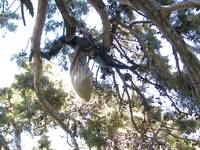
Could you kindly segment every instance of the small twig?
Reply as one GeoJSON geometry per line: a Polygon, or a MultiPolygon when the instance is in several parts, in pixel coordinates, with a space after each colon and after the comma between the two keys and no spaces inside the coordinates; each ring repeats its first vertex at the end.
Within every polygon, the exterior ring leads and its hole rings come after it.
{"type": "Polygon", "coordinates": [[[15,13],[21,6],[20,5],[12,12],[15,13]]]}
{"type": "Polygon", "coordinates": [[[123,57],[126,58],[126,59],[128,62],[131,63],[132,65],[135,65],[135,62],[132,61],[126,54],[125,51],[123,50],[122,45],[115,37],[115,40],[117,43],[118,44],[119,48],[117,46],[113,44],[117,51],[120,53],[120,55],[122,55],[123,57]],[[119,49],[120,48],[120,49],[119,49]],[[123,52],[123,53],[122,53],[123,52]]]}
{"type": "Polygon", "coordinates": [[[121,104],[125,104],[124,103],[123,101],[124,101],[120,94],[119,86],[118,86],[115,76],[114,72],[112,75],[114,84],[114,86],[116,89],[117,95],[119,99],[121,104]]]}
{"type": "Polygon", "coordinates": [[[194,142],[200,144],[200,141],[193,139],[185,138],[172,134],[170,130],[169,132],[167,128],[167,130],[161,129],[161,130],[165,132],[169,135],[175,138],[180,139],[185,141],[189,141],[194,142]]]}
{"type": "Polygon", "coordinates": [[[6,11],[10,11],[9,10],[15,2],[17,0],[13,0],[13,1],[10,6],[6,9],[6,11]]]}
{"type": "Polygon", "coordinates": [[[100,68],[101,67],[98,67],[96,72],[95,81],[96,83],[97,81],[98,75],[100,68]]]}
{"type": "Polygon", "coordinates": [[[135,71],[134,73],[141,79],[144,81],[149,83],[153,85],[158,88],[165,93],[165,94],[171,102],[175,109],[180,113],[181,113],[188,114],[184,112],[183,112],[178,108],[173,100],[174,99],[170,96],[168,94],[164,87],[161,85],[159,85],[150,81],[146,78],[143,77],[135,71]]]}
{"type": "Polygon", "coordinates": [[[141,47],[141,51],[145,54],[144,55],[147,59],[149,63],[149,66],[151,64],[150,61],[150,56],[148,54],[146,46],[143,40],[139,34],[133,29],[132,30],[132,25],[131,24],[128,26],[123,23],[118,19],[119,20],[116,20],[119,25],[126,29],[130,31],[130,33],[132,33],[138,41],[141,47]]]}
{"type": "Polygon", "coordinates": [[[134,21],[130,23],[130,26],[132,26],[136,24],[151,24],[153,22],[149,21],[134,21]]]}
{"type": "Polygon", "coordinates": [[[24,24],[25,27],[26,25],[24,14],[24,3],[23,5],[22,0],[20,0],[21,10],[22,19],[24,24]]]}
{"type": "Polygon", "coordinates": [[[26,47],[24,50],[25,52],[28,48],[28,46],[31,40],[31,38],[29,38],[27,42],[26,47]]]}
{"type": "Polygon", "coordinates": [[[176,62],[176,66],[179,74],[180,76],[181,72],[180,68],[178,55],[174,48],[171,50],[173,50],[173,54],[176,62]]]}
{"type": "Polygon", "coordinates": [[[133,127],[137,130],[135,131],[139,131],[139,129],[137,125],[134,120],[132,106],[133,108],[133,101],[132,101],[127,88],[127,83],[126,83],[122,74],[117,68],[116,71],[123,82],[124,86],[124,89],[128,98],[129,109],[131,117],[131,121],[133,125],[133,127]]]}

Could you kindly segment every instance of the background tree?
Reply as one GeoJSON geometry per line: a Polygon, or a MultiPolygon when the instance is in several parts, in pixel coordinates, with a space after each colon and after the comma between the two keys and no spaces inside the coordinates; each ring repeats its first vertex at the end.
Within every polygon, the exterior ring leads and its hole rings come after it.
{"type": "MultiPolygon", "coordinates": [[[[34,136],[39,136],[41,135],[45,137],[44,134],[48,131],[48,127],[54,124],[53,119],[49,118],[47,113],[42,110],[41,106],[37,103],[36,99],[37,99],[34,93],[33,80],[33,74],[29,65],[25,63],[25,59],[20,56],[20,59],[17,60],[17,62],[23,69],[23,73],[19,74],[15,76],[15,82],[8,88],[4,88],[0,90],[1,112],[0,119],[1,121],[0,128],[2,135],[2,139],[4,138],[9,140],[3,143],[8,142],[7,145],[11,142],[14,143],[15,149],[22,149],[21,144],[21,136],[22,132],[28,132],[34,136]],[[13,138],[8,138],[10,136],[13,138]]],[[[45,90],[45,94],[47,98],[49,103],[53,106],[55,110],[60,110],[62,106],[66,106],[63,103],[66,99],[68,95],[61,89],[61,84],[54,82],[50,82],[48,77],[44,76],[42,80],[45,90]]],[[[1,145],[5,146],[1,141],[1,145]]],[[[48,70],[48,65],[45,70],[48,70]]],[[[14,57],[17,58],[17,56],[14,57]]]]}
{"type": "MultiPolygon", "coordinates": [[[[199,129],[200,79],[199,44],[199,13],[200,3],[195,1],[185,1],[179,2],[175,0],[122,0],[118,1],[112,0],[105,1],[97,0],[48,0],[38,1],[38,7],[36,20],[32,39],[30,61],[33,57],[33,67],[34,81],[33,85],[37,98],[45,113],[55,120],[70,136],[75,149],[80,149],[77,140],[77,136],[82,137],[89,148],[105,149],[107,147],[111,147],[115,149],[156,149],[160,148],[193,149],[199,145],[199,134],[195,132],[199,129]],[[82,61],[93,73],[93,86],[94,90],[90,102],[80,102],[72,98],[66,107],[61,108],[62,103],[57,107],[51,103],[52,97],[43,84],[43,75],[46,72],[42,68],[46,61],[56,57],[62,66],[68,65],[66,55],[70,55],[72,52],[77,54],[74,60],[76,62],[82,61]],[[94,8],[101,19],[102,23],[102,30],[98,31],[89,27],[83,18],[90,12],[90,7],[94,8]],[[40,48],[41,38],[44,27],[46,34],[44,39],[48,39],[48,34],[52,32],[58,37],[53,41],[48,42],[44,48],[40,48]],[[173,58],[169,59],[164,53],[162,47],[167,40],[173,49],[169,49],[173,58]],[[175,61],[175,65],[169,66],[172,59],[175,61]],[[191,133],[196,133],[197,138],[193,138],[191,133]],[[54,19],[58,17],[57,11],[62,19],[54,19]],[[167,106],[171,108],[169,110],[163,109],[167,106]],[[93,64],[100,67],[95,69],[93,64]],[[76,59],[79,55],[83,59],[76,59]],[[69,113],[71,109],[73,113],[69,113]]],[[[21,9],[24,4],[28,9],[31,15],[33,15],[33,8],[30,0],[21,1],[21,9]]],[[[60,90],[54,90],[53,96],[58,94],[60,90]]],[[[20,82],[26,79],[24,75],[19,80],[20,82]]],[[[2,1],[2,10],[6,1],[2,1]]],[[[24,21],[23,11],[20,12],[24,21]]],[[[62,101],[62,96],[57,98],[62,101]]],[[[70,67],[74,66],[73,62],[70,67]]]]}

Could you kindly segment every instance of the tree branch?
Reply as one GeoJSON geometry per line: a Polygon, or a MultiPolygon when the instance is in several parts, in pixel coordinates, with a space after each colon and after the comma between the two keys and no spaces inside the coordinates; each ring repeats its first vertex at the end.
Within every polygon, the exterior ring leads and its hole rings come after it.
{"type": "Polygon", "coordinates": [[[174,11],[175,11],[188,8],[196,8],[200,7],[200,3],[186,2],[182,2],[178,3],[174,3],[170,5],[162,6],[162,12],[165,13],[169,13],[169,14],[173,12],[174,11]]]}
{"type": "Polygon", "coordinates": [[[39,102],[43,108],[51,117],[55,119],[58,123],[71,137],[72,141],[74,145],[77,150],[79,149],[78,145],[72,131],[68,128],[68,126],[64,124],[63,119],[54,109],[48,102],[42,93],[41,79],[42,73],[42,65],[40,55],[40,45],[41,37],[45,22],[47,5],[47,0],[38,0],[38,8],[36,20],[33,32],[32,43],[31,48],[34,53],[34,60],[33,64],[34,72],[34,88],[39,102]]]}
{"type": "Polygon", "coordinates": [[[106,9],[105,5],[102,0],[89,0],[90,4],[94,7],[99,14],[101,18],[103,26],[103,44],[105,48],[108,48],[110,45],[110,23],[106,9]]]}
{"type": "Polygon", "coordinates": [[[150,57],[148,55],[147,49],[145,44],[141,37],[138,33],[138,32],[133,29],[132,28],[132,24],[131,22],[130,26],[128,26],[123,23],[119,20],[116,20],[116,21],[119,25],[125,29],[129,30],[131,34],[133,34],[138,41],[141,47],[141,50],[144,54],[148,61],[150,61],[150,57]]]}
{"type": "MultiPolygon", "coordinates": [[[[131,3],[132,7],[135,6],[136,6],[145,13],[148,17],[148,18],[152,20],[152,21],[159,30],[163,33],[170,43],[171,43],[172,47],[175,47],[180,56],[181,59],[187,70],[188,71],[191,82],[192,83],[194,83],[200,81],[200,62],[198,58],[194,55],[190,46],[184,41],[183,37],[182,37],[176,33],[174,29],[171,25],[168,18],[169,16],[169,14],[164,13],[160,10],[162,10],[162,6],[156,5],[151,1],[147,0],[139,0],[141,1],[133,0],[128,1],[131,3]]],[[[200,105],[200,85],[197,85],[193,87],[194,93],[193,98],[195,103],[199,105],[200,105]]]]}
{"type": "Polygon", "coordinates": [[[24,15],[24,9],[23,5],[22,0],[20,1],[21,5],[20,3],[21,7],[21,13],[24,26],[26,26],[26,23],[24,15]]]}
{"type": "Polygon", "coordinates": [[[65,31],[67,32],[66,35],[67,39],[66,40],[68,41],[72,39],[73,39],[73,38],[75,35],[76,31],[76,27],[77,23],[76,19],[71,16],[69,11],[66,9],[64,0],[55,0],[57,6],[61,14],[65,24],[67,30],[65,31]]]}
{"type": "Polygon", "coordinates": [[[125,80],[124,81],[124,77],[122,73],[117,69],[116,70],[117,74],[118,74],[122,81],[124,86],[124,89],[128,99],[128,103],[130,115],[132,124],[135,130],[139,132],[140,134],[140,132],[139,128],[134,119],[133,114],[133,103],[134,103],[131,98],[127,88],[127,84],[125,80]]]}
{"type": "Polygon", "coordinates": [[[178,135],[173,134],[169,129],[164,130],[166,129],[164,129],[160,129],[165,132],[169,135],[175,138],[180,139],[185,141],[189,141],[197,143],[199,143],[199,141],[194,139],[181,137],[178,135]]]}

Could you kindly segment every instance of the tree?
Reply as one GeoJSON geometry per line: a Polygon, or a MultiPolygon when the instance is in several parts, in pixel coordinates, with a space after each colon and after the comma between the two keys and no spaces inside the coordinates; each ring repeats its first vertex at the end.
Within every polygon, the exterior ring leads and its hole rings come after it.
{"type": "MultiPolygon", "coordinates": [[[[85,141],[89,148],[96,146],[99,149],[110,147],[117,149],[122,149],[126,148],[133,149],[154,149],[161,148],[192,149],[199,144],[199,139],[190,138],[190,134],[196,132],[199,127],[199,119],[200,112],[199,108],[200,100],[200,74],[199,49],[200,45],[199,14],[200,2],[191,0],[179,2],[175,0],[119,0],[121,1],[109,0],[105,1],[99,0],[48,0],[38,1],[38,9],[32,38],[30,62],[33,58],[34,89],[38,100],[44,111],[54,119],[70,136],[75,149],[80,149],[76,139],[77,136],[82,137],[85,141]],[[50,60],[55,57],[60,61],[62,65],[66,64],[66,55],[70,55],[71,50],[73,53],[70,69],[72,80],[74,80],[74,74],[80,83],[83,78],[87,85],[86,89],[92,85],[94,89],[90,102],[82,102],[81,107],[75,104],[76,109],[73,113],[79,116],[80,120],[67,113],[62,113],[60,109],[55,109],[53,105],[48,101],[48,94],[43,94],[44,89],[41,83],[44,72],[42,68],[45,60],[50,60]],[[94,8],[101,19],[102,23],[102,30],[90,29],[82,18],[90,12],[90,7],[94,8]],[[53,41],[47,43],[44,49],[40,47],[42,33],[45,28],[47,34],[51,32],[58,33],[63,27],[63,33],[53,41]],[[168,57],[164,56],[162,46],[166,39],[172,48],[171,52],[176,65],[170,66],[168,57]],[[61,21],[54,20],[59,10],[61,17],[61,21]],[[163,110],[164,105],[171,105],[171,111],[163,110]],[[93,69],[90,64],[93,62],[98,65],[99,69],[93,69]],[[93,76],[90,81],[90,72],[93,71],[93,76]],[[67,124],[64,118],[68,118],[69,122],[67,124]],[[190,143],[187,146],[183,143],[190,143]]],[[[30,0],[21,1],[21,7],[25,5],[28,9],[31,15],[33,15],[33,8],[30,0]]],[[[73,82],[75,91],[84,84],[78,85],[78,82],[73,82]]],[[[0,4],[4,7],[5,0],[0,4]]],[[[24,21],[23,11],[20,12],[24,21]]]]}
{"type": "MultiPolygon", "coordinates": [[[[12,87],[0,89],[0,100],[1,104],[0,111],[0,118],[1,124],[0,122],[1,140],[0,145],[2,145],[6,150],[8,146],[11,142],[14,142],[14,149],[22,149],[21,144],[21,136],[22,132],[28,132],[34,136],[40,136],[45,138],[45,134],[48,130],[49,125],[53,123],[53,119],[49,118],[46,112],[42,111],[41,106],[37,103],[36,99],[37,99],[34,93],[33,80],[33,74],[30,65],[24,62],[24,58],[20,57],[17,61],[20,66],[23,67],[23,73],[19,74],[15,76],[15,82],[10,86],[12,87]],[[12,138],[7,138],[10,136],[12,138]]],[[[43,88],[45,88],[45,92],[44,94],[48,101],[55,110],[60,110],[62,106],[66,106],[63,103],[68,96],[61,88],[61,84],[54,82],[50,82],[48,76],[43,76],[42,83],[43,81],[43,88]]],[[[48,70],[49,66],[47,65],[45,70],[48,70]]],[[[17,58],[17,56],[14,57],[17,58]]]]}

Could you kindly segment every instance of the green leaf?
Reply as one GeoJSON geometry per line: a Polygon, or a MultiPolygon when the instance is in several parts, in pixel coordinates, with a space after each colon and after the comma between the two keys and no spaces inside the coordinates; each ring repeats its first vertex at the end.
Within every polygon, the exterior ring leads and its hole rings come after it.
{"type": "Polygon", "coordinates": [[[199,127],[199,123],[195,120],[191,119],[189,120],[179,120],[176,122],[178,126],[180,131],[183,133],[190,133],[195,132],[199,127]]]}

